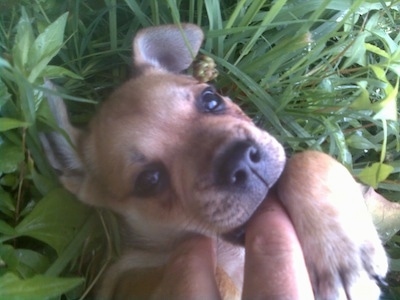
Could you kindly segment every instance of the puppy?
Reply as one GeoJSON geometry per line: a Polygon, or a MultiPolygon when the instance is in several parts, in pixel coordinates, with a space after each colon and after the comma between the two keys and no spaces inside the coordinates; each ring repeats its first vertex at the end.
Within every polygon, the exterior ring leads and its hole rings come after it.
{"type": "Polygon", "coordinates": [[[256,126],[229,98],[221,95],[211,86],[181,72],[190,66],[203,40],[202,29],[190,24],[184,24],[180,27],[171,25],[148,28],[140,31],[133,41],[135,74],[112,94],[101,106],[86,130],[77,130],[71,126],[61,99],[48,95],[50,107],[59,125],[69,135],[72,145],[58,132],[43,134],[42,141],[50,162],[58,172],[62,184],[79,199],[87,204],[109,208],[120,216],[124,241],[124,254],[107,272],[98,293],[99,299],[149,298],[159,283],[163,268],[177,242],[186,236],[194,233],[209,236],[221,236],[217,240],[217,278],[222,299],[240,298],[243,278],[244,248],[238,244],[243,243],[245,225],[273,186],[291,218],[302,247],[316,299],[378,299],[379,289],[375,279],[383,278],[387,271],[387,260],[381,243],[363,202],[363,195],[358,185],[346,169],[327,155],[316,152],[307,152],[296,155],[286,162],[284,149],[275,138],[256,126]]]}

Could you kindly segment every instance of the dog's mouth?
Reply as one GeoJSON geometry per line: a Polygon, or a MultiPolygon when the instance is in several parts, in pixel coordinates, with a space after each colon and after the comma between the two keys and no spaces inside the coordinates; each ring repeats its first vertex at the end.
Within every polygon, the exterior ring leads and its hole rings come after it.
{"type": "Polygon", "coordinates": [[[221,237],[226,241],[230,243],[235,245],[244,246],[245,244],[245,238],[246,228],[247,222],[226,233],[222,234],[222,236],[221,237]]]}

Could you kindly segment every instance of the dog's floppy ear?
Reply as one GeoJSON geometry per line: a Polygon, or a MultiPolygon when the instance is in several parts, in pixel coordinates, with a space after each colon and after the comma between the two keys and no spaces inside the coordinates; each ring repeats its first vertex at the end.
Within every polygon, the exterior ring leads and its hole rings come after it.
{"type": "MultiPolygon", "coordinates": [[[[56,123],[60,129],[60,131],[56,131],[41,133],[40,138],[42,144],[49,162],[59,175],[60,180],[67,189],[74,194],[77,194],[82,182],[84,175],[84,169],[81,161],[75,149],[80,132],[70,124],[65,105],[62,98],[50,92],[46,94],[49,106],[49,107],[56,123]]],[[[46,81],[45,86],[47,89],[55,91],[56,90],[54,86],[50,81],[46,81]]]]}
{"type": "Polygon", "coordinates": [[[150,65],[157,68],[161,68],[171,72],[178,73],[186,69],[190,66],[198,52],[204,36],[202,30],[197,26],[193,24],[181,24],[181,28],[177,25],[167,25],[155,27],[149,27],[138,32],[133,42],[134,56],[134,63],[136,67],[140,67],[144,65],[150,65]]]}

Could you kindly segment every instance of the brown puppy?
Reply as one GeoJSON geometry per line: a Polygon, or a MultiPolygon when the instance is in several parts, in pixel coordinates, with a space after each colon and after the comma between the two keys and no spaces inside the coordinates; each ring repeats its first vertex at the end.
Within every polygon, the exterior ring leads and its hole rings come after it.
{"type": "Polygon", "coordinates": [[[345,168],[328,156],[317,152],[307,152],[295,156],[286,163],[284,149],[272,136],[257,127],[229,98],[219,95],[214,88],[191,77],[180,73],[189,67],[202,42],[203,33],[196,25],[184,24],[181,29],[176,26],[164,26],[145,29],[139,32],[133,42],[134,54],[135,76],[119,87],[101,107],[85,131],[78,131],[69,124],[61,99],[49,96],[49,102],[58,124],[70,135],[74,148],[59,134],[51,133],[43,136],[43,142],[51,163],[60,173],[61,183],[82,201],[92,205],[106,207],[121,215],[125,243],[123,256],[108,270],[99,292],[100,299],[147,298],[155,291],[162,275],[163,268],[176,244],[184,237],[194,233],[210,236],[222,236],[232,244],[218,238],[217,261],[217,279],[222,297],[229,298],[240,296],[243,278],[244,249],[234,244],[242,242],[244,226],[275,183],[278,195],[291,217],[303,249],[316,299],[377,299],[380,291],[374,279],[384,277],[387,270],[387,260],[376,231],[368,215],[360,188],[345,168]]]}

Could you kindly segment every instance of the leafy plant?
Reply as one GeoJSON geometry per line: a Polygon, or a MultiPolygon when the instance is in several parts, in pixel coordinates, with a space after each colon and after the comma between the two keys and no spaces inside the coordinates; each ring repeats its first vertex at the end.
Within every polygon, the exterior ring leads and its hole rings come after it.
{"type": "MultiPolygon", "coordinates": [[[[288,154],[310,148],[327,152],[347,166],[359,180],[376,188],[389,199],[399,200],[400,173],[398,110],[400,65],[399,2],[331,0],[278,0],[274,1],[258,0],[145,1],[129,0],[81,1],[29,0],[3,0],[0,4],[0,269],[0,298],[13,299],[82,298],[88,293],[117,249],[110,235],[118,240],[113,215],[86,207],[60,188],[40,146],[40,130],[57,129],[43,101],[46,91],[43,85],[45,78],[55,81],[60,87],[58,92],[67,102],[73,121],[79,125],[86,123],[96,104],[129,75],[132,37],[138,28],[165,23],[194,22],[205,28],[206,37],[202,52],[216,61],[220,75],[215,81],[216,86],[240,104],[258,124],[273,133],[286,147],[288,154]]],[[[394,236],[387,244],[392,258],[391,270],[398,271],[398,236],[394,236]]],[[[399,282],[393,281],[391,294],[398,292],[399,282]]]]}

